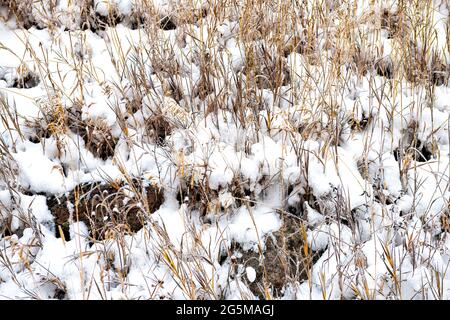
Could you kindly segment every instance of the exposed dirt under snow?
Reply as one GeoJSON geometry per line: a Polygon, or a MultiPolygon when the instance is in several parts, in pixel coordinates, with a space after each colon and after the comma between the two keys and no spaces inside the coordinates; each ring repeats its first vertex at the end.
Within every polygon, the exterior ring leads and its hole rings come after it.
{"type": "Polygon", "coordinates": [[[112,0],[54,0],[32,1],[0,0],[0,298],[47,299],[434,299],[450,299],[449,179],[450,45],[450,9],[447,1],[428,1],[419,8],[390,1],[244,1],[229,2],[112,0]]]}

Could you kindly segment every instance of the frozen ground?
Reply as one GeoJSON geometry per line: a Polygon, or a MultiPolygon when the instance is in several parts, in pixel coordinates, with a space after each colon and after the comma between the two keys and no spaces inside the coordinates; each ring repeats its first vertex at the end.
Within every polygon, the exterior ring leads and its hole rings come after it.
{"type": "Polygon", "coordinates": [[[449,177],[450,45],[450,4],[446,1],[355,1],[306,1],[302,4],[286,1],[78,0],[0,0],[0,299],[450,299],[449,177]]]}

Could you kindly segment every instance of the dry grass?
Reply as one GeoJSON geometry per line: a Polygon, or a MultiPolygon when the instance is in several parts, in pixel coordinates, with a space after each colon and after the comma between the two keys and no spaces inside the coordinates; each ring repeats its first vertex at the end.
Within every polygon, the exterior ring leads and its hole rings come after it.
{"type": "MultiPolygon", "coordinates": [[[[373,1],[371,9],[358,16],[352,1],[308,1],[215,0],[199,7],[196,1],[181,1],[169,14],[158,11],[151,1],[138,0],[135,11],[124,17],[112,6],[107,17],[96,14],[92,1],[82,0],[75,30],[88,30],[108,41],[106,46],[115,70],[129,85],[107,81],[92,62],[93,50],[83,32],[71,31],[71,47],[58,47],[58,13],[55,1],[50,1],[38,15],[27,1],[2,0],[0,4],[7,7],[8,17],[14,18],[20,28],[49,28],[61,63],[70,67],[76,80],[70,89],[62,85],[67,74],[58,74],[42,56],[39,49],[27,43],[27,55],[34,69],[18,68],[12,88],[34,87],[42,80],[48,96],[39,106],[42,116],[28,125],[32,132],[23,132],[22,121],[11,101],[0,96],[0,118],[6,130],[0,140],[1,167],[0,188],[9,191],[11,199],[18,199],[17,192],[28,192],[17,184],[17,170],[10,154],[15,148],[7,134],[43,144],[52,136],[58,141],[58,159],[64,164],[65,142],[60,137],[72,134],[81,137],[87,150],[104,161],[113,158],[114,163],[138,196],[131,199],[126,208],[141,207],[143,223],[147,223],[143,235],[154,258],[165,266],[186,299],[216,299],[225,297],[228,288],[217,288],[212,279],[217,267],[214,258],[231,264],[247,263],[244,258],[236,262],[235,252],[228,250],[223,257],[212,257],[211,248],[203,247],[201,229],[187,221],[185,240],[180,247],[173,244],[167,229],[151,219],[157,207],[150,208],[141,191],[133,189],[135,168],[124,168],[121,158],[115,156],[121,143],[128,146],[149,143],[160,146],[170,155],[177,172],[178,186],[160,185],[167,194],[176,194],[181,208],[189,214],[198,213],[203,222],[214,225],[213,215],[230,214],[242,206],[252,207],[265,199],[266,191],[276,184],[280,186],[282,195],[280,212],[294,217],[299,227],[288,232],[295,235],[295,242],[277,233],[284,249],[277,243],[268,248],[282,253],[283,283],[273,283],[275,269],[266,270],[264,260],[274,252],[264,251],[264,238],[258,244],[259,252],[248,258],[258,272],[258,282],[251,284],[253,293],[268,299],[282,296],[284,288],[294,288],[304,281],[312,282],[312,265],[322,253],[309,249],[306,233],[310,228],[304,202],[327,217],[323,224],[345,225],[356,238],[360,228],[346,196],[339,190],[322,198],[314,196],[311,188],[309,164],[312,158],[342,166],[336,157],[327,156],[355,135],[364,134],[366,139],[358,162],[361,175],[375,190],[375,198],[367,201],[368,213],[375,202],[386,213],[395,200],[385,195],[386,188],[370,168],[377,159],[368,158],[373,140],[384,140],[398,146],[390,151],[398,160],[404,193],[411,189],[413,199],[422,181],[411,179],[424,161],[441,157],[434,133],[440,128],[433,128],[426,140],[418,139],[418,123],[399,124],[396,117],[410,107],[397,100],[406,83],[412,92],[420,92],[423,99],[410,101],[419,114],[434,103],[436,86],[449,86],[450,18],[446,23],[446,49],[438,48],[433,11],[436,6],[434,1],[399,1],[395,9],[382,6],[383,1],[373,1]],[[295,151],[300,171],[295,181],[285,181],[282,170],[263,175],[253,182],[234,171],[231,183],[211,190],[208,159],[212,152],[204,148],[204,166],[189,163],[183,150],[176,150],[169,138],[176,130],[184,129],[185,139],[193,148],[200,143],[191,129],[208,116],[218,129],[223,118],[229,116],[233,129],[246,133],[233,148],[249,157],[252,145],[261,141],[262,135],[281,140],[295,151]],[[102,119],[87,118],[83,112],[87,106],[83,93],[88,81],[98,82],[106,98],[115,95],[123,98],[108,106],[118,119],[113,125],[102,119]],[[355,101],[352,113],[342,107],[342,97],[356,88],[355,77],[361,82],[366,78],[371,98],[367,106],[355,101]],[[120,23],[140,33],[138,45],[127,45],[111,27],[120,23]],[[232,37],[243,55],[242,62],[232,60],[224,43],[232,37]],[[373,115],[386,113],[384,137],[374,137],[370,132],[381,120],[373,115]],[[320,142],[319,154],[312,154],[303,144],[307,139],[320,142]],[[234,203],[225,207],[218,197],[227,191],[233,195],[234,203]],[[387,34],[392,51],[386,56],[384,45],[381,34],[387,34]],[[229,34],[224,34],[225,22],[236,22],[229,34]],[[192,61],[197,68],[195,72],[183,65],[182,61],[192,61]],[[402,131],[402,142],[393,141],[397,130],[402,131]],[[176,42],[167,42],[167,32],[172,32],[176,42]],[[207,270],[202,259],[215,271],[207,270]]],[[[89,239],[97,249],[89,253],[97,256],[105,274],[116,278],[93,284],[93,279],[84,279],[87,289],[84,298],[89,298],[91,290],[103,299],[114,280],[123,288],[126,297],[127,272],[132,254],[125,237],[132,232],[123,218],[110,228],[109,242],[99,242],[94,235],[89,239]],[[113,254],[120,255],[121,266],[111,264],[113,254]]],[[[352,287],[354,295],[346,298],[373,299],[382,296],[401,299],[402,276],[397,264],[407,256],[417,257],[410,246],[418,246],[412,239],[402,257],[395,257],[390,244],[386,242],[382,249],[390,279],[386,281],[389,287],[382,290],[366,279],[364,255],[356,246],[352,249],[361,277],[349,277],[349,265],[343,264],[336,274],[340,284],[352,287]]],[[[32,248],[36,243],[24,245],[26,253],[16,262],[7,260],[15,252],[13,235],[28,226],[38,227],[15,201],[5,207],[0,201],[2,240],[10,246],[0,250],[0,264],[12,269],[27,268],[35,257],[32,248]],[[11,228],[11,217],[18,217],[26,223],[18,229],[11,228]]],[[[56,297],[64,296],[67,290],[57,277],[48,276],[56,297]]],[[[158,293],[164,284],[148,284],[148,298],[172,298],[158,293]]],[[[444,238],[448,232],[448,208],[440,216],[444,238]]],[[[331,280],[323,277],[322,298],[330,298],[326,283],[331,280]]],[[[340,239],[331,239],[331,245],[338,253],[342,244],[340,239]]],[[[101,207],[113,216],[114,200],[101,207]]],[[[225,240],[217,224],[216,247],[225,240]]],[[[436,299],[444,295],[438,290],[432,294],[436,299]]],[[[437,188],[434,193],[444,195],[446,191],[437,188]]],[[[429,243],[433,250],[440,250],[435,244],[429,243]]],[[[106,202],[102,197],[94,205],[106,202]]],[[[83,251],[76,259],[83,261],[83,251]]],[[[241,296],[249,297],[244,289],[241,296]]],[[[235,271],[229,270],[231,280],[235,271]]]]}

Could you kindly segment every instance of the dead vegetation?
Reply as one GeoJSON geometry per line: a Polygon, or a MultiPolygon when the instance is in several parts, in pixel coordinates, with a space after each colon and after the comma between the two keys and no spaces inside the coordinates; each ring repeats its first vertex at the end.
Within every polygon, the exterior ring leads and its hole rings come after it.
{"type": "Polygon", "coordinates": [[[131,234],[140,230],[144,225],[149,215],[158,209],[164,200],[164,196],[161,190],[157,187],[149,185],[145,186],[143,182],[134,180],[130,185],[115,183],[108,185],[97,183],[80,185],[67,195],[49,197],[47,201],[47,205],[55,217],[56,233],[57,237],[64,237],[66,240],[70,240],[69,228],[70,223],[80,221],[85,223],[90,232],[90,237],[94,240],[108,239],[110,238],[114,239],[116,235],[122,233],[131,234]]]}
{"type": "Polygon", "coordinates": [[[301,218],[284,213],[286,214],[282,214],[283,224],[279,231],[276,232],[267,238],[264,249],[259,251],[243,251],[237,244],[229,250],[233,253],[230,258],[232,267],[235,273],[241,264],[244,268],[251,267],[256,270],[256,279],[251,282],[246,279],[250,289],[261,299],[266,299],[269,291],[272,298],[281,297],[285,288],[286,283],[300,282],[309,278],[312,266],[320,255],[318,252],[312,252],[307,243],[306,226],[301,218]]]}
{"type": "MultiPolygon", "coordinates": [[[[417,122],[409,121],[405,128],[397,128],[394,118],[399,114],[403,124],[407,108],[418,105],[421,111],[434,108],[435,87],[448,86],[450,68],[447,57],[436,49],[437,38],[432,17],[433,1],[399,1],[396,9],[380,6],[356,18],[356,12],[342,1],[319,1],[308,7],[306,3],[250,0],[239,6],[232,1],[223,1],[194,8],[189,2],[170,13],[157,11],[147,0],[126,16],[112,6],[106,15],[95,10],[92,0],[77,1],[79,17],[68,30],[93,32],[98,39],[107,40],[106,48],[120,80],[127,79],[127,86],[114,82],[106,96],[117,94],[120,98],[108,106],[117,117],[114,125],[104,119],[87,117],[82,113],[91,106],[84,102],[85,84],[98,81],[102,87],[110,79],[94,68],[92,50],[81,43],[60,54],[72,52],[65,62],[72,60],[78,83],[70,91],[59,88],[48,74],[53,75],[41,60],[32,71],[24,64],[7,79],[0,63],[0,81],[7,82],[7,88],[28,89],[43,85],[50,96],[37,103],[41,111],[38,118],[25,121],[30,131],[25,134],[31,142],[43,144],[55,138],[59,152],[64,149],[62,137],[72,133],[81,138],[85,147],[95,158],[118,166],[124,180],[80,184],[64,195],[47,195],[47,206],[54,218],[55,236],[70,242],[70,224],[81,220],[88,227],[90,243],[117,240],[150,226],[159,244],[158,259],[164,262],[186,298],[218,298],[209,278],[194,253],[208,261],[197,230],[188,230],[195,244],[189,255],[174,246],[165,228],[156,226],[150,217],[173,192],[179,205],[185,205],[189,213],[199,213],[200,219],[206,225],[245,206],[253,207],[265,201],[266,191],[272,186],[280,186],[280,208],[273,208],[284,221],[281,229],[261,240],[256,251],[243,250],[241,244],[234,242],[221,258],[220,265],[230,264],[231,276],[238,279],[240,266],[256,269],[256,281],[244,281],[256,296],[267,299],[282,297],[289,284],[312,282],[312,268],[323,252],[312,250],[308,244],[308,231],[313,230],[305,211],[305,204],[326,217],[325,226],[334,223],[348,227],[356,239],[358,231],[357,210],[352,210],[344,192],[335,186],[320,196],[313,195],[308,159],[315,157],[323,163],[338,160],[324,157],[332,150],[336,150],[353,137],[363,137],[358,171],[366,182],[376,190],[372,205],[387,215],[398,199],[386,195],[388,188],[371,168],[377,160],[367,158],[373,140],[382,140],[383,146],[377,155],[379,159],[386,153],[385,145],[396,146],[387,152],[397,161],[405,193],[412,188],[409,177],[419,167],[439,160],[438,126],[424,139],[417,122]],[[226,142],[225,134],[236,130],[233,148],[249,158],[256,157],[251,147],[269,137],[296,151],[299,177],[286,183],[283,173],[284,167],[277,162],[276,172],[261,173],[269,161],[262,162],[257,169],[259,176],[250,188],[250,179],[233,172],[232,182],[212,189],[209,178],[214,167],[208,163],[210,142],[226,142]],[[117,155],[125,149],[128,159],[135,155],[129,149],[140,150],[136,162],[150,154],[149,145],[163,150],[172,162],[177,175],[177,191],[166,185],[153,185],[145,178],[129,174],[117,155]],[[126,46],[115,38],[113,28],[120,24],[133,31],[141,31],[149,36],[142,42],[126,46]],[[205,142],[197,143],[193,128],[208,117],[218,133],[205,142]],[[404,89],[405,81],[412,92],[424,92],[423,101],[397,102],[397,93],[404,89]],[[202,165],[183,158],[195,149],[194,142],[202,146],[206,159],[202,165]],[[192,145],[171,150],[172,137],[181,133],[192,145]],[[233,124],[224,130],[219,118],[225,114],[230,115],[233,124]],[[319,150],[314,154],[303,145],[304,141],[317,142],[319,150]],[[359,91],[369,91],[370,99],[361,102],[356,92],[357,86],[359,91]],[[228,192],[232,201],[225,206],[220,196],[228,192]],[[383,128],[383,137],[373,136],[378,126],[383,128]],[[400,131],[401,141],[393,141],[396,128],[400,131]],[[366,79],[369,86],[361,90],[361,85],[366,79]],[[175,160],[181,153],[183,160],[175,160]]],[[[57,19],[56,2],[52,0],[44,18],[37,20],[29,1],[0,0],[0,4],[7,7],[8,18],[14,18],[19,27],[55,30],[62,23],[57,19]]],[[[17,169],[2,136],[0,187],[13,193],[21,189],[17,184],[17,169]]],[[[7,100],[0,103],[2,121],[6,130],[21,132],[21,124],[7,100]]],[[[111,257],[105,253],[108,268],[122,280],[127,277],[128,269],[114,267],[111,257]]],[[[448,207],[439,216],[441,234],[450,233],[448,207]]],[[[10,236],[14,234],[9,217],[0,234],[10,236]]],[[[58,284],[54,297],[65,298],[64,284],[58,284]]],[[[373,294],[358,292],[354,298],[372,298],[373,294]]],[[[364,263],[358,260],[357,267],[364,270],[364,263]]],[[[404,212],[407,216],[415,212],[413,208],[404,212]]],[[[448,20],[446,44],[449,49],[448,20]]]]}

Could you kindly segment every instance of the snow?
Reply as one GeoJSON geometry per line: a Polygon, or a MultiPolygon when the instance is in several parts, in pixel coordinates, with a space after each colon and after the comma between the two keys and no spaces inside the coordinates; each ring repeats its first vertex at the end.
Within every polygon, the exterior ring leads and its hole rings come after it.
{"type": "Polygon", "coordinates": [[[262,245],[263,236],[269,232],[278,230],[280,226],[280,220],[275,212],[271,208],[262,206],[256,208],[253,210],[249,210],[245,207],[241,207],[234,215],[230,221],[227,221],[227,228],[230,234],[230,238],[235,240],[237,242],[243,244],[244,250],[252,249],[256,252],[258,245],[262,245]]]}
{"type": "MultiPolygon", "coordinates": [[[[396,1],[351,1],[347,3],[329,2],[330,27],[318,26],[317,51],[312,56],[293,51],[281,59],[290,73],[290,82],[275,89],[252,87],[252,76],[243,71],[253,56],[252,50],[263,44],[268,55],[277,53],[271,45],[258,38],[244,43],[242,26],[235,12],[217,20],[216,30],[209,28],[210,15],[195,24],[176,20],[180,2],[160,0],[151,2],[156,18],[173,13],[178,28],[151,32],[131,25],[144,3],[138,0],[94,0],[91,14],[105,17],[116,13],[119,22],[102,30],[81,30],[82,9],[77,1],[61,0],[53,7],[49,1],[22,2],[33,26],[25,30],[4,7],[0,7],[0,226],[0,251],[10,262],[0,262],[0,298],[33,298],[54,299],[59,288],[65,290],[65,299],[254,299],[260,297],[247,284],[259,281],[258,271],[242,262],[244,252],[251,255],[270,250],[265,241],[282,228],[288,215],[297,215],[304,228],[304,250],[317,257],[311,267],[310,278],[287,283],[276,299],[450,299],[450,241],[448,236],[450,87],[446,84],[434,85],[412,84],[407,78],[388,79],[373,72],[359,74],[352,63],[333,64],[337,56],[353,61],[353,56],[334,42],[342,26],[336,10],[356,10],[350,24],[360,28],[348,31],[363,59],[401,64],[399,42],[371,21],[385,9],[395,13],[396,1]],[[133,177],[164,190],[164,203],[154,212],[147,212],[142,201],[135,204],[145,211],[145,225],[135,233],[117,231],[124,226],[108,225],[108,237],[92,240],[88,223],[68,221],[67,240],[60,237],[54,213],[49,206],[49,197],[69,194],[78,184],[97,182],[110,183],[129,182],[133,177]],[[95,134],[110,134],[117,142],[105,160],[95,155],[82,132],[90,122],[100,125],[95,134]],[[207,79],[213,89],[201,94],[202,70],[208,63],[218,67],[207,79]],[[38,82],[22,89],[16,81],[25,74],[37,77],[38,82]],[[430,151],[428,159],[416,157],[413,149],[430,151]],[[57,119],[60,114],[78,113],[79,119],[57,119]],[[352,121],[367,122],[364,128],[352,128],[352,121]],[[151,126],[166,126],[167,132],[161,133],[151,126]],[[399,288],[391,274],[401,275],[399,288]],[[70,128],[80,121],[78,134],[70,128]],[[401,156],[396,150],[409,146],[401,156]],[[436,294],[437,275],[441,286],[436,294]]],[[[422,29],[418,40],[406,34],[419,51],[426,46],[448,65],[450,61],[445,28],[448,23],[448,7],[434,0],[431,26],[422,29]]],[[[132,205],[139,194],[129,189],[124,205],[132,205]]],[[[209,4],[199,1],[185,5],[187,9],[208,8],[209,4]]],[[[68,203],[70,214],[77,210],[77,203],[68,203]]],[[[269,11],[267,16],[275,19],[278,13],[269,11]]],[[[277,37],[272,29],[264,37],[277,37]]],[[[125,214],[128,208],[115,208],[125,214]]]]}
{"type": "Polygon", "coordinates": [[[60,165],[54,162],[53,162],[43,155],[37,152],[33,153],[25,152],[20,152],[14,155],[13,154],[15,160],[19,163],[20,173],[19,179],[24,186],[28,186],[37,192],[60,193],[66,191],[65,180],[64,174],[60,165]]]}
{"type": "Polygon", "coordinates": [[[247,278],[250,282],[254,282],[256,278],[256,273],[255,269],[251,267],[247,267],[246,270],[246,274],[247,278]]]}
{"type": "Polygon", "coordinates": [[[120,14],[127,15],[131,15],[134,4],[134,0],[95,0],[94,3],[94,7],[97,13],[98,13],[103,16],[108,16],[112,9],[113,10],[117,10],[120,14]]]}

